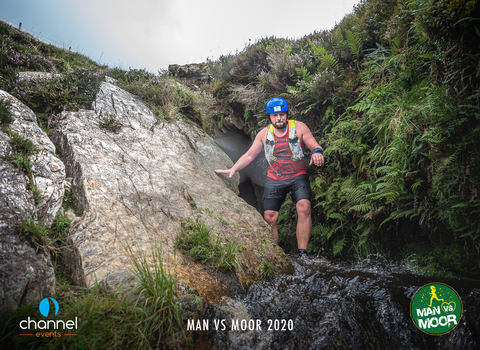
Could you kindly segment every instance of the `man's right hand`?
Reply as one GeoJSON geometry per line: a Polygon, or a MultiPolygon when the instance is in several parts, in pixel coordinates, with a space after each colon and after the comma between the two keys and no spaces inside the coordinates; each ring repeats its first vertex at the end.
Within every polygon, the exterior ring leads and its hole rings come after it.
{"type": "Polygon", "coordinates": [[[257,135],[252,145],[246,153],[241,156],[233,166],[233,167],[227,170],[214,170],[216,173],[228,175],[231,179],[235,174],[236,172],[242,170],[252,162],[263,149],[263,141],[266,137],[266,132],[267,128],[266,127],[260,131],[257,135]]]}
{"type": "Polygon", "coordinates": [[[226,174],[231,178],[233,177],[236,171],[231,169],[226,170],[222,170],[216,169],[218,170],[213,170],[217,173],[222,174],[226,174]]]}

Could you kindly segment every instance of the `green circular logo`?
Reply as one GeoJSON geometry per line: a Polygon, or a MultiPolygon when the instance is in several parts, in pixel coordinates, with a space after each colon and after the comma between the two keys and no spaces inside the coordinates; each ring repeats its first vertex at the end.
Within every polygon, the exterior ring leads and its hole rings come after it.
{"type": "Polygon", "coordinates": [[[452,288],[445,284],[436,282],[425,285],[416,292],[411,301],[410,308],[410,315],[415,325],[422,331],[431,335],[441,335],[449,332],[455,328],[459,323],[463,312],[463,305],[457,292],[452,288]]]}

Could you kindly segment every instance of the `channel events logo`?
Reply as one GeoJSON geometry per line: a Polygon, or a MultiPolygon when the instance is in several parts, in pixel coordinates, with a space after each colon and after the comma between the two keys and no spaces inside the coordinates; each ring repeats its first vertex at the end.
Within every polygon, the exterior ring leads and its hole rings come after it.
{"type": "Polygon", "coordinates": [[[428,284],[422,287],[416,292],[411,301],[410,308],[411,317],[415,325],[423,332],[430,335],[440,335],[445,334],[453,330],[459,323],[462,316],[463,309],[463,305],[457,292],[452,288],[445,284],[436,282],[428,284]]]}
{"type": "MultiPolygon", "coordinates": [[[[76,336],[77,334],[61,332],[67,330],[76,330],[78,322],[77,317],[73,320],[63,321],[65,320],[34,320],[29,317],[25,320],[20,321],[19,325],[22,330],[26,330],[27,332],[19,335],[24,336],[49,337],[76,336]]],[[[39,305],[39,311],[46,319],[51,315],[56,316],[59,310],[59,303],[53,298],[44,298],[39,305]],[[54,307],[51,308],[51,301],[54,307]]]]}

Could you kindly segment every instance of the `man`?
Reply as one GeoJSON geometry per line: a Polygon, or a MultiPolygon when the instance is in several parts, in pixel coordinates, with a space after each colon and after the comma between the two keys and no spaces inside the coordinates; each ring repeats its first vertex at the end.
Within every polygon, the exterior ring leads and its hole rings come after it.
{"type": "Polygon", "coordinates": [[[298,215],[296,234],[299,257],[305,254],[310,237],[312,227],[311,210],[311,192],[304,157],[304,145],[311,151],[310,165],[322,166],[324,164],[323,151],[306,125],[301,121],[288,120],[288,103],[282,98],[276,97],[269,100],[266,106],[266,112],[270,119],[271,125],[261,130],[257,135],[250,149],[237,161],[233,167],[227,170],[215,170],[216,173],[227,174],[230,178],[237,172],[249,165],[263,149],[269,166],[263,199],[264,203],[264,218],[271,227],[275,242],[279,244],[279,237],[277,223],[280,208],[288,193],[290,192],[295,203],[298,215]]]}

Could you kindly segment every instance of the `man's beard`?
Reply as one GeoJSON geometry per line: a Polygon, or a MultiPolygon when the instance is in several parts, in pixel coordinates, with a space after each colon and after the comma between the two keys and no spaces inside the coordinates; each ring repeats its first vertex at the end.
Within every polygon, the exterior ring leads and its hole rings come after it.
{"type": "Polygon", "coordinates": [[[280,124],[274,123],[271,124],[275,127],[274,128],[281,130],[285,129],[285,128],[287,125],[288,121],[286,119],[284,122],[280,124]]]}

